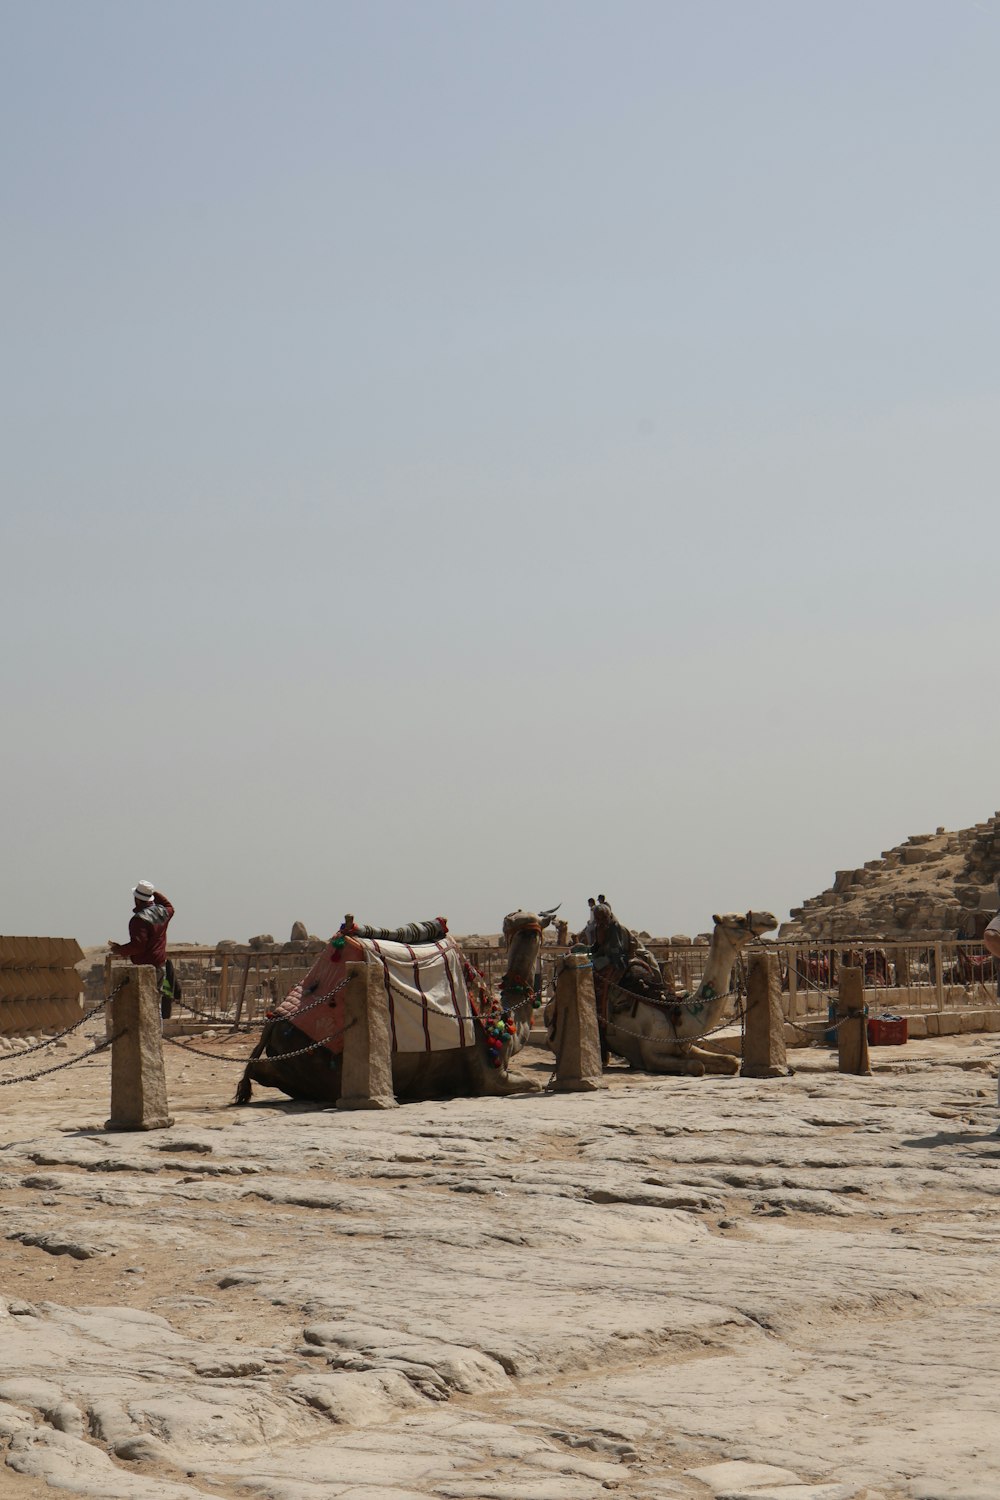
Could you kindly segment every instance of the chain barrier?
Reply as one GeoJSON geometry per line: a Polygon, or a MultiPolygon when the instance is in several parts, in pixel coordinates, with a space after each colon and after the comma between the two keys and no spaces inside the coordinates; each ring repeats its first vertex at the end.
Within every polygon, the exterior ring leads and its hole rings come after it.
{"type": "Polygon", "coordinates": [[[840,1026],[845,1019],[852,1019],[849,1017],[843,1017],[837,1021],[829,1020],[825,1021],[819,1020],[810,1025],[800,1023],[790,1019],[786,1023],[803,1035],[818,1039],[824,1037],[827,1032],[838,1033],[840,1026]]]}
{"type": "MultiPolygon", "coordinates": [[[[512,1002],[508,1005],[504,1005],[501,996],[500,1003],[504,1013],[510,1012],[517,1019],[524,1010],[534,1007],[534,992],[529,992],[522,1000],[512,1002]]],[[[399,998],[403,999],[415,1007],[423,1008],[423,1002],[401,988],[391,975],[384,975],[386,986],[399,998]]],[[[470,963],[469,967],[482,982],[490,999],[496,999],[481,973],[470,963]]],[[[472,1016],[464,1018],[466,1021],[481,1022],[482,1018],[474,1012],[472,1016]]]]}
{"type": "Polygon", "coordinates": [[[258,1029],[260,1022],[250,1022],[243,1024],[238,1024],[223,1017],[199,1010],[179,997],[173,997],[173,1004],[179,1008],[198,1018],[206,1021],[218,1027],[224,1027],[232,1033],[242,1033],[258,1029]]]}
{"type": "MultiPolygon", "coordinates": [[[[689,1043],[694,1044],[731,1027],[739,1021],[742,1028],[749,1008],[745,1006],[739,990],[730,990],[724,995],[716,995],[705,1004],[714,1004],[718,1001],[736,1000],[736,1009],[718,1024],[700,1033],[696,1037],[666,1039],[681,1044],[689,1043]]],[[[691,996],[660,999],[638,995],[624,989],[614,981],[609,981],[607,986],[608,994],[613,988],[630,1003],[635,1002],[648,1005],[661,1012],[669,1011],[675,1005],[679,1008],[692,1000],[691,996]]],[[[612,1022],[619,1033],[644,1040],[650,1040],[646,1033],[626,1027],[616,1020],[612,1022]]]]}
{"type": "Polygon", "coordinates": [[[190,1054],[201,1056],[217,1061],[235,1063],[245,1067],[246,1057],[233,1057],[226,1054],[209,1052],[190,1045],[186,1041],[164,1034],[162,1040],[190,1054]]]}
{"type": "Polygon", "coordinates": [[[116,1041],[126,1033],[124,1029],[114,1035],[96,1044],[86,1052],[48,1068],[42,1069],[29,1074],[0,1080],[0,1087],[25,1082],[34,1081],[45,1076],[68,1068],[77,1064],[106,1050],[116,1041]]]}
{"type": "MultiPolygon", "coordinates": [[[[746,1019],[752,1006],[745,1004],[746,984],[741,962],[739,967],[733,969],[737,985],[723,996],[715,996],[709,1003],[714,1004],[716,1000],[736,1000],[735,1010],[718,1024],[695,1037],[674,1039],[682,1046],[686,1043],[697,1044],[739,1023],[742,1049],[745,1038],[746,1019]]],[[[690,1004],[694,996],[643,996],[627,990],[616,981],[609,979],[606,983],[606,993],[610,1001],[613,994],[620,998],[622,1010],[640,1003],[664,1012],[690,1004]]],[[[843,1017],[839,1020],[818,1020],[809,1026],[789,1019],[785,1023],[809,1038],[820,1038],[831,1032],[837,1034],[843,1021],[855,1017],[843,1017]]],[[[609,1014],[608,1019],[620,1034],[640,1040],[649,1040],[646,1033],[624,1025],[609,1014]]],[[[800,983],[828,998],[828,991],[805,975],[799,975],[800,983]]]]}
{"type": "MultiPolygon", "coordinates": [[[[285,1023],[295,1023],[297,1018],[330,1001],[350,980],[346,977],[329,991],[292,1012],[268,1018],[285,1023]]],[[[188,1053],[219,1061],[245,1065],[248,1059],[199,1049],[181,1039],[165,1035],[164,1040],[188,1053]]],[[[341,1038],[354,1022],[329,1032],[321,1039],[293,1052],[283,1052],[278,1055],[282,1062],[307,1055],[331,1041],[341,1038]]],[[[528,991],[522,1000],[503,1006],[504,1013],[509,1012],[517,1022],[525,1011],[535,1009],[534,991],[528,991]]],[[[258,1025],[238,1028],[198,1010],[181,1000],[176,1000],[177,1005],[193,1014],[215,1022],[218,1026],[227,1026],[232,1034],[237,1031],[258,1029],[258,1025]]],[[[387,988],[397,997],[422,1008],[423,1002],[401,988],[391,975],[382,974],[387,988]]],[[[469,968],[482,985],[483,994],[495,1002],[496,998],[482,973],[469,962],[469,968]]],[[[473,1013],[470,1022],[482,1024],[481,1017],[473,1013]]]]}
{"type": "MultiPolygon", "coordinates": [[[[273,1015],[267,1018],[275,1022],[292,1023],[299,1017],[329,1002],[349,983],[349,976],[341,980],[329,991],[286,1015],[273,1015]]],[[[217,1061],[236,1063],[244,1067],[249,1059],[243,1057],[231,1057],[225,1054],[210,1052],[192,1046],[180,1039],[164,1036],[165,1040],[189,1054],[201,1056],[217,1061]]],[[[289,1060],[311,1053],[328,1042],[343,1036],[353,1022],[329,1033],[324,1037],[299,1050],[280,1054],[281,1060],[289,1060]]]]}
{"type": "MultiPolygon", "coordinates": [[[[482,995],[501,1006],[504,1011],[509,1011],[518,1021],[524,1012],[535,1008],[534,991],[528,991],[521,1000],[504,1005],[502,991],[498,1001],[484,975],[466,958],[469,969],[482,986],[482,995]]],[[[257,1022],[238,1027],[226,1019],[198,1009],[180,998],[174,1000],[176,1006],[199,1018],[228,1029],[232,1033],[258,1030],[261,1023],[257,1022]]],[[[332,990],[292,1012],[276,1018],[285,1021],[291,1021],[332,999],[349,981],[345,977],[332,990]]],[[[401,988],[391,975],[384,975],[387,987],[396,996],[415,1006],[422,1006],[422,1002],[401,988]]],[[[474,1022],[482,1019],[474,1013],[470,1019],[474,1022]]],[[[175,1038],[166,1037],[168,1041],[175,1042],[175,1038]]],[[[332,1038],[340,1033],[331,1033],[332,1038]]],[[[281,1054],[288,1057],[294,1054],[281,1054]]]]}
{"type": "Polygon", "coordinates": [[[24,1057],[53,1045],[74,1032],[100,1012],[117,995],[128,981],[123,979],[106,1000],[102,1000],[65,1029],[44,1040],[0,1057],[0,1062],[19,1060],[24,1057]]]}
{"type": "MultiPolygon", "coordinates": [[[[828,1017],[826,1021],[819,1019],[809,1024],[802,1024],[789,1017],[787,1023],[802,1035],[815,1039],[825,1038],[831,1032],[838,1037],[841,1024],[844,1020],[857,1018],[846,1016],[836,1021],[828,1017]]],[[[811,990],[823,996],[829,1006],[831,994],[830,986],[825,987],[806,974],[796,972],[797,985],[804,985],[806,990],[811,990]]]]}
{"type": "MultiPolygon", "coordinates": [[[[665,1039],[668,1045],[676,1045],[681,1047],[699,1045],[703,1040],[731,1027],[738,1019],[741,1039],[740,1055],[745,1054],[745,1035],[746,1017],[758,1002],[745,1005],[738,991],[731,991],[724,995],[716,998],[723,999],[737,998],[737,1013],[728,1017],[718,1025],[692,1038],[672,1038],[665,1039]]],[[[622,1034],[646,1041],[655,1040],[644,1033],[620,1026],[615,1022],[615,1029],[622,1034]]],[[[548,1093],[553,1091],[559,1065],[557,1061],[543,1091],[548,1093]]],[[[599,1026],[602,1031],[606,1031],[606,1023],[599,1022],[599,1026]]],[[[642,997],[630,996],[630,998],[642,1000],[642,997]]],[[[663,1005],[656,1005],[657,1009],[663,1009],[663,1005]]],[[[627,995],[631,992],[621,991],[627,995]]],[[[615,1048],[609,1048],[613,1053],[615,1048]]]]}
{"type": "Polygon", "coordinates": [[[309,1003],[286,1015],[274,1016],[268,1018],[285,1021],[292,1021],[297,1017],[306,1013],[329,1001],[335,996],[350,982],[350,975],[337,983],[333,989],[309,1003]]]}
{"type": "MultiPolygon", "coordinates": [[[[825,1037],[829,1031],[838,1036],[841,1021],[825,1020],[819,1019],[809,1024],[802,1024],[789,1016],[786,1023],[802,1035],[817,1040],[825,1037]]],[[[795,974],[797,987],[812,991],[822,996],[829,1006],[831,991],[830,986],[825,987],[806,973],[800,972],[796,966],[795,974]]],[[[788,966],[791,973],[791,959],[788,966]]],[[[850,1019],[844,1016],[841,1020],[850,1019]]]]}
{"type": "MultiPolygon", "coordinates": [[[[742,1029],[745,1023],[745,1017],[751,1007],[745,1006],[740,995],[737,991],[729,991],[726,995],[715,997],[720,1000],[736,1000],[736,1007],[735,1012],[731,1013],[717,1025],[702,1032],[691,1038],[679,1038],[678,1041],[682,1044],[689,1042],[696,1044],[707,1038],[729,1029],[738,1022],[742,1029]]],[[[630,1033],[634,1035],[642,1035],[639,1033],[630,1033]]]]}
{"type": "MultiPolygon", "coordinates": [[[[210,1052],[192,1046],[180,1039],[169,1037],[163,1037],[166,1041],[188,1054],[198,1055],[216,1061],[235,1063],[244,1067],[249,1059],[245,1057],[231,1057],[225,1054],[210,1052]]],[[[355,1023],[352,1021],[303,1048],[293,1052],[284,1052],[277,1054],[275,1059],[282,1062],[303,1056],[316,1050],[330,1041],[343,1036],[355,1023]]],[[[282,1023],[291,1018],[280,1017],[282,1023]]]]}
{"type": "MultiPolygon", "coordinates": [[[[733,990],[715,999],[737,999],[736,1012],[717,1025],[693,1038],[678,1040],[697,1043],[726,1029],[739,1021],[742,1036],[744,1032],[746,1016],[752,1007],[744,1005],[739,990],[733,990]]],[[[847,1016],[837,1021],[829,1020],[819,1020],[807,1026],[789,1019],[784,1022],[804,1035],[815,1038],[823,1037],[828,1032],[837,1033],[843,1021],[857,1018],[847,1016]]],[[[635,995],[611,981],[608,986],[609,991],[613,988],[630,1001],[637,1000],[641,1003],[651,1004],[655,1009],[666,1010],[674,1003],[670,1000],[662,1001],[635,995]]],[[[616,1029],[626,1035],[648,1040],[645,1033],[633,1030],[614,1022],[616,1029]]],[[[683,997],[677,997],[676,1003],[683,1004],[683,997]]]]}
{"type": "MultiPolygon", "coordinates": [[[[294,1024],[300,1016],[329,1002],[348,984],[349,978],[345,976],[334,988],[292,1012],[269,1017],[273,1021],[294,1024]]],[[[329,1042],[341,1038],[354,1023],[348,1023],[307,1046],[292,1052],[283,1052],[278,1055],[281,1062],[304,1056],[315,1051],[329,1042]]],[[[190,1054],[201,1056],[214,1060],[245,1065],[248,1059],[231,1057],[225,1054],[210,1052],[192,1046],[180,1039],[164,1035],[164,1040],[190,1054]]],[[[416,1006],[421,1003],[398,986],[391,976],[386,976],[389,988],[399,997],[416,1006]]],[[[483,976],[470,964],[473,971],[482,982],[486,991],[490,993],[483,976]]],[[[524,1002],[520,1002],[520,1008],[524,1009],[524,1002]]],[[[176,1003],[183,1005],[182,1000],[176,1003]]]]}
{"type": "Polygon", "coordinates": [[[307,1055],[315,1051],[329,1041],[342,1037],[355,1023],[350,1022],[335,1030],[319,1040],[311,1043],[307,1046],[292,1052],[284,1052],[274,1055],[274,1060],[283,1062],[307,1055]]]}

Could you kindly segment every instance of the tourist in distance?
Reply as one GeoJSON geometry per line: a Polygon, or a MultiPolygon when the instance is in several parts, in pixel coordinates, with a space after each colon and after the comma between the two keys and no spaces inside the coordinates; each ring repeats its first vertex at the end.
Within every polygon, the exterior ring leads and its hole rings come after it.
{"type": "Polygon", "coordinates": [[[594,915],[594,911],[596,904],[596,899],[592,896],[588,898],[588,918],[581,935],[588,945],[592,945],[595,940],[596,934],[596,925],[594,915]]]}
{"type": "Polygon", "coordinates": [[[162,992],[166,963],[167,927],[174,914],[174,907],[163,893],[155,889],[151,882],[141,879],[133,890],[134,910],[129,922],[129,941],[123,945],[109,940],[109,948],[115,956],[129,959],[133,965],[149,965],[157,970],[157,992],[162,992]]]}

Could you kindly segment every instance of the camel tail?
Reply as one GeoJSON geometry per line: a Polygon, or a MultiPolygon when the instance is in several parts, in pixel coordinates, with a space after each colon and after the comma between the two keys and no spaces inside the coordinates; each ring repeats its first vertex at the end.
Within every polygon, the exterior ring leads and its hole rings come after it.
{"type": "Polygon", "coordinates": [[[244,1072],[237,1087],[233,1101],[233,1105],[243,1105],[249,1103],[252,1097],[252,1083],[249,1066],[244,1072]]]}

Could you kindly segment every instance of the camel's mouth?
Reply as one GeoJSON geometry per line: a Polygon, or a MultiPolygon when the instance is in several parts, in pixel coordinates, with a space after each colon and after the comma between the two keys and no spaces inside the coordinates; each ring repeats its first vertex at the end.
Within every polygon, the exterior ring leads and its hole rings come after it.
{"type": "Polygon", "coordinates": [[[761,939],[764,933],[777,929],[778,923],[772,912],[757,912],[751,911],[746,914],[745,922],[746,928],[750,936],[755,939],[761,939]]]}

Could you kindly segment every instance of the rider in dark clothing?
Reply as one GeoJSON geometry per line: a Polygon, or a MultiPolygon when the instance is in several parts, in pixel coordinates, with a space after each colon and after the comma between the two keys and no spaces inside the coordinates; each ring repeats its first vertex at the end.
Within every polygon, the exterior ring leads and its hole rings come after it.
{"type": "Polygon", "coordinates": [[[129,923],[129,941],[125,944],[109,943],[110,951],[117,956],[129,959],[133,965],[150,965],[161,971],[166,962],[167,927],[174,914],[174,907],[163,893],[157,891],[149,881],[140,881],[133,891],[134,911],[129,923]]]}

